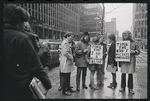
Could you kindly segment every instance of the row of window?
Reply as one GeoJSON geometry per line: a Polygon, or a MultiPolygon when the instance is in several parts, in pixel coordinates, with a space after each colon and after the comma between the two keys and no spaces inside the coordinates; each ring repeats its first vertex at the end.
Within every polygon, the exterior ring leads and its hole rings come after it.
{"type": "Polygon", "coordinates": [[[135,15],[135,19],[140,19],[143,18],[141,19],[147,18],[147,13],[138,13],[135,15]]]}
{"type": "Polygon", "coordinates": [[[135,27],[135,38],[141,38],[146,39],[147,37],[147,28],[146,27],[144,28],[140,28],[136,29],[135,27]],[[139,34],[140,34],[140,35],[139,36],[139,34]]]}
{"type": "Polygon", "coordinates": [[[147,25],[147,19],[143,20],[139,20],[135,21],[135,26],[147,25]]]}
{"type": "Polygon", "coordinates": [[[147,11],[147,4],[140,3],[142,4],[137,4],[136,7],[136,11],[143,11],[141,12],[147,11]]]}

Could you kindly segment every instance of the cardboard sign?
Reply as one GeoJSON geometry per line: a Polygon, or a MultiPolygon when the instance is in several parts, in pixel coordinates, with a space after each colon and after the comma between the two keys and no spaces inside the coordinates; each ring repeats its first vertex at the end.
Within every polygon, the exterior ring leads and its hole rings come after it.
{"type": "Polygon", "coordinates": [[[103,46],[99,45],[91,45],[91,49],[90,60],[89,64],[103,64],[103,46]]]}
{"type": "Polygon", "coordinates": [[[116,58],[115,56],[116,61],[130,62],[130,41],[117,41],[116,44],[116,58]]]}

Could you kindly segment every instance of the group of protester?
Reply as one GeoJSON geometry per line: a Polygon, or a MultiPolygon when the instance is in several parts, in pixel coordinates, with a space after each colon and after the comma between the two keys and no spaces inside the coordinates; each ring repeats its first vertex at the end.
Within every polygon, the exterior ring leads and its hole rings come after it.
{"type": "Polygon", "coordinates": [[[122,68],[121,69],[122,76],[121,77],[121,89],[118,91],[123,92],[125,92],[126,84],[126,74],[128,74],[128,87],[129,93],[134,94],[133,87],[133,74],[135,71],[135,66],[136,60],[135,55],[139,55],[140,53],[140,51],[135,43],[132,38],[131,32],[127,30],[123,32],[122,37],[123,41],[130,41],[130,62],[119,62],[119,67],[115,59],[116,51],[116,39],[114,34],[109,35],[108,38],[110,45],[108,49],[108,51],[106,45],[102,40],[103,38],[99,36],[95,36],[92,41],[91,43],[90,41],[90,37],[88,32],[84,32],[84,34],[80,41],[75,44],[72,44],[74,35],[72,33],[68,33],[65,35],[65,39],[63,41],[61,45],[60,65],[60,86],[57,91],[61,91],[62,89],[62,93],[69,96],[71,95],[71,92],[76,92],[71,88],[73,88],[70,84],[70,76],[75,67],[77,67],[76,78],[76,91],[80,92],[80,82],[81,70],[82,72],[82,87],[86,89],[88,89],[87,85],[86,84],[86,79],[87,67],[90,71],[90,82],[89,87],[95,90],[97,90],[104,85],[104,76],[105,72],[104,71],[106,57],[107,55],[107,59],[106,70],[110,67],[114,69],[115,72],[108,71],[112,73],[112,83],[109,83],[111,84],[106,87],[111,88],[117,88],[116,73],[118,71],[118,67],[122,68]],[[91,51],[91,45],[99,45],[103,46],[103,63],[101,64],[91,64],[89,63],[91,51]],[[97,73],[97,84],[94,83],[94,75],[96,71],[97,73]]]}
{"type": "MultiPolygon", "coordinates": [[[[9,99],[32,99],[33,95],[29,88],[29,85],[34,76],[40,80],[47,90],[51,89],[52,87],[50,80],[44,68],[49,68],[51,65],[51,55],[48,48],[40,42],[38,37],[32,30],[28,22],[31,15],[24,9],[22,7],[11,4],[9,4],[4,7],[4,27],[3,31],[4,37],[4,57],[3,78],[4,98],[9,99]]],[[[61,91],[62,89],[62,93],[69,96],[71,95],[71,92],[76,92],[71,88],[73,88],[70,84],[70,77],[76,65],[77,69],[76,80],[76,91],[80,92],[80,77],[82,71],[82,88],[88,89],[86,83],[86,79],[87,67],[90,71],[90,82],[89,87],[96,90],[97,89],[104,85],[104,74],[105,74],[104,70],[105,60],[106,56],[108,56],[108,66],[114,67],[116,72],[118,68],[117,63],[115,60],[115,55],[116,41],[114,33],[108,37],[111,44],[107,51],[106,44],[102,41],[102,37],[94,37],[91,43],[90,40],[89,32],[85,32],[83,36],[79,42],[75,44],[73,40],[74,35],[70,33],[65,34],[64,39],[61,44],[60,65],[60,86],[58,90],[61,91]],[[92,44],[97,45],[103,45],[103,64],[89,64],[91,49],[90,47],[92,44]],[[94,75],[97,71],[97,84],[94,83],[94,75]]],[[[121,77],[121,92],[125,91],[126,83],[126,74],[129,74],[128,84],[129,92],[133,94],[134,93],[133,88],[133,74],[135,71],[135,66],[136,60],[135,55],[138,55],[140,52],[138,48],[134,43],[132,39],[131,32],[125,31],[122,35],[123,41],[130,40],[131,44],[131,49],[130,62],[119,62],[119,67],[121,67],[122,76],[121,77]]],[[[112,73],[112,83],[107,87],[112,88],[117,88],[116,73],[117,72],[112,73]]]]}

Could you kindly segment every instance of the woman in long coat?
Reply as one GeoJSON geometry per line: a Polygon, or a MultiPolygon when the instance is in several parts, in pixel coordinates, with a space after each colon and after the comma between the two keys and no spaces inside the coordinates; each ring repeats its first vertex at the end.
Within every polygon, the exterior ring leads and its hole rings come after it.
{"type": "Polygon", "coordinates": [[[130,50],[131,48],[130,53],[130,62],[119,62],[119,64],[121,68],[121,74],[122,72],[121,81],[121,87],[120,92],[124,92],[125,91],[126,83],[126,74],[128,74],[128,83],[129,93],[134,94],[133,87],[133,74],[135,71],[136,59],[135,55],[139,55],[140,54],[140,50],[139,50],[137,45],[135,45],[135,43],[132,39],[131,32],[127,30],[128,31],[123,32],[122,37],[124,42],[125,41],[130,40],[130,50]]]}
{"type": "Polygon", "coordinates": [[[111,84],[107,87],[110,88],[116,88],[117,87],[116,76],[116,71],[118,70],[117,65],[117,61],[116,63],[115,57],[116,53],[115,55],[116,47],[116,41],[115,36],[116,35],[112,34],[108,36],[110,43],[111,44],[108,51],[108,65],[106,69],[107,69],[107,71],[111,72],[112,76],[112,83],[109,83],[111,84]]]}

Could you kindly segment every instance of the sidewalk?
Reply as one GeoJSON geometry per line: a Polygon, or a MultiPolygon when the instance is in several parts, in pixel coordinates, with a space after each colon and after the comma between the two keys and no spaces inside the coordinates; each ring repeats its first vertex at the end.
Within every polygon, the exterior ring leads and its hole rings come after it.
{"type": "MultiPolygon", "coordinates": [[[[89,85],[89,76],[90,72],[87,68],[87,72],[86,83],[88,87],[88,89],[82,89],[82,86],[80,88],[80,92],[71,93],[73,94],[70,96],[63,95],[61,91],[58,91],[59,83],[59,74],[58,67],[53,69],[54,70],[50,71],[49,76],[53,86],[52,89],[50,89],[47,95],[47,98],[50,99],[146,99],[147,97],[147,63],[141,63],[146,65],[142,66],[143,65],[136,65],[136,73],[135,71],[133,79],[134,81],[134,89],[135,93],[136,94],[132,95],[128,93],[128,89],[126,87],[126,93],[123,93],[119,92],[121,80],[121,75],[120,68],[118,68],[117,77],[117,82],[118,84],[116,89],[111,89],[106,87],[112,82],[112,77],[110,73],[106,71],[105,72],[105,76],[106,78],[104,82],[104,86],[99,90],[94,90],[90,89],[88,85],[89,85]]],[[[71,74],[71,86],[73,86],[73,89],[76,90],[76,70],[78,68],[75,68],[75,69],[71,74]]],[[[141,61],[140,59],[145,59],[143,54],[136,58],[138,59],[136,60],[141,61]],[[140,56],[141,58],[139,58],[140,56]]],[[[126,78],[127,80],[128,78],[128,74],[126,78]]],[[[79,85],[82,85],[82,81],[81,84],[79,85]]],[[[138,64],[140,64],[139,62],[138,64]]],[[[82,80],[82,77],[81,78],[82,80]]],[[[96,81],[96,78],[95,79],[96,81]]]]}

